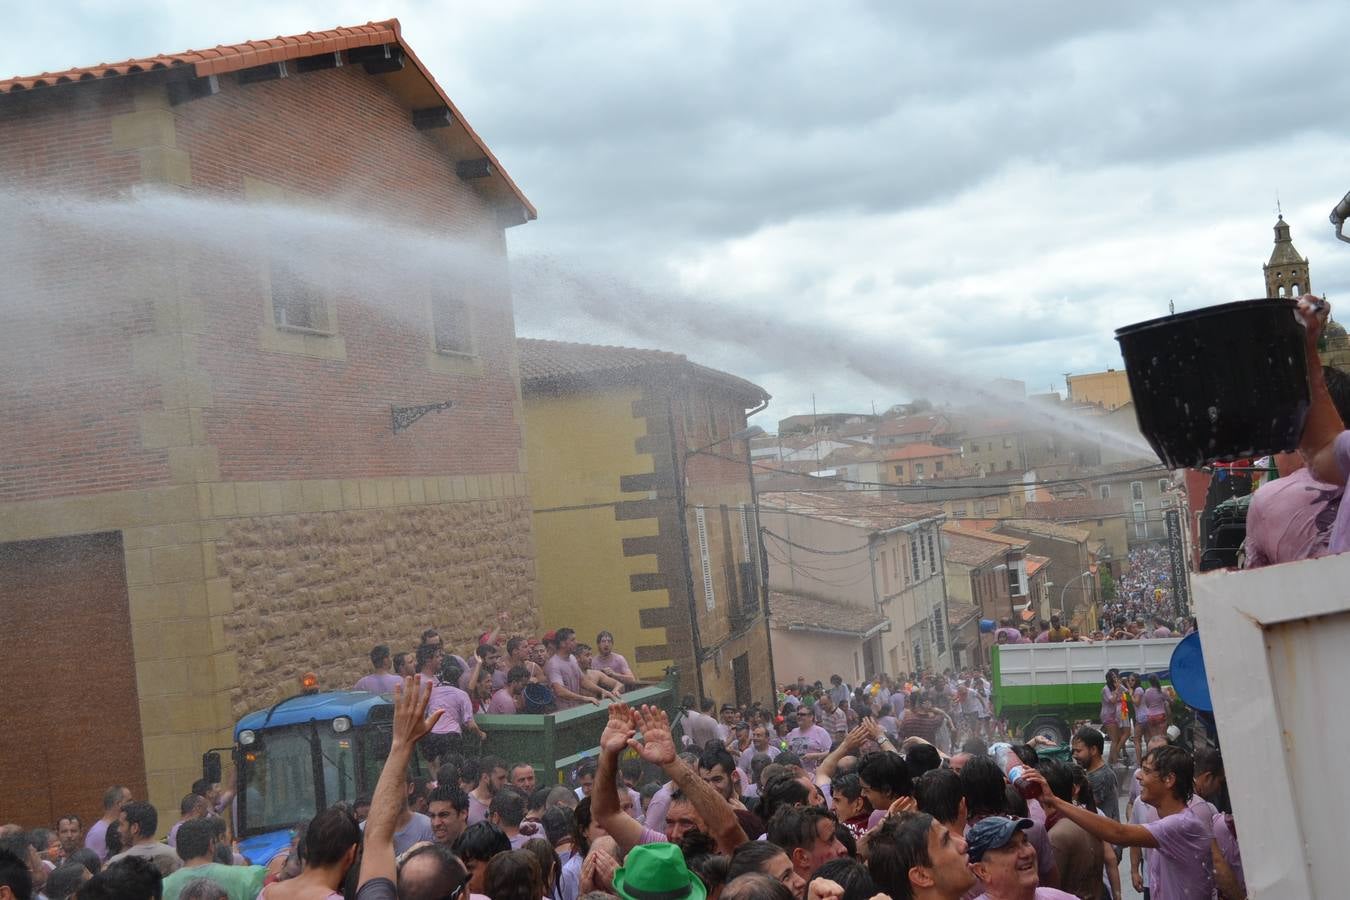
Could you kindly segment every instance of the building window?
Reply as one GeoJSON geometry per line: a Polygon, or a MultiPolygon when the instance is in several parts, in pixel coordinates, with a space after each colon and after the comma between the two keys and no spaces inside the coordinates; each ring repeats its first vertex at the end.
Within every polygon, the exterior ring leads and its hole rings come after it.
{"type": "Polygon", "coordinates": [[[946,652],[946,629],[943,620],[943,610],[942,603],[933,604],[930,617],[930,632],[932,641],[936,649],[936,653],[940,655],[946,652]]]}
{"type": "Polygon", "coordinates": [[[898,547],[891,554],[892,570],[898,584],[900,583],[902,576],[900,561],[901,551],[898,547]]]}
{"type": "Polygon", "coordinates": [[[1110,499],[1111,495],[1111,486],[1108,484],[1103,484],[1098,487],[1099,499],[1110,499]]]}
{"type": "Polygon", "coordinates": [[[697,542],[700,558],[705,600],[705,610],[710,611],[715,609],[715,596],[712,570],[705,514],[705,509],[699,508],[695,510],[697,542]]]}
{"type": "Polygon", "coordinates": [[[1143,501],[1139,500],[1132,503],[1132,516],[1136,538],[1143,538],[1147,537],[1147,527],[1145,505],[1143,501]]]}
{"type": "Polygon", "coordinates": [[[922,476],[924,473],[924,463],[915,463],[915,472],[916,476],[922,476]]]}
{"type": "Polygon", "coordinates": [[[982,514],[986,516],[996,516],[999,512],[999,500],[982,500],[981,509],[982,514]]]}
{"type": "Polygon", "coordinates": [[[939,460],[935,462],[935,472],[944,472],[944,462],[939,460]]]}
{"type": "Polygon", "coordinates": [[[968,504],[964,502],[956,502],[952,503],[952,514],[954,518],[965,518],[968,514],[968,504]]]}
{"type": "Polygon", "coordinates": [[[1134,501],[1140,501],[1144,499],[1143,483],[1140,481],[1133,481],[1130,486],[1132,499],[1134,501]]]}
{"type": "Polygon", "coordinates": [[[432,316],[435,347],[438,352],[472,355],[474,351],[471,314],[467,303],[449,287],[437,285],[432,291],[432,316]]]}
{"type": "Polygon", "coordinates": [[[896,477],[903,477],[904,473],[904,469],[903,465],[895,465],[894,468],[894,473],[896,477]]]}
{"type": "Polygon", "coordinates": [[[325,301],[320,287],[305,279],[294,268],[283,262],[273,261],[270,274],[274,322],[278,327],[320,331],[330,330],[325,301]]]}
{"type": "Polygon", "coordinates": [[[1011,437],[1005,437],[1003,440],[1003,447],[1006,449],[1010,449],[1013,445],[1013,441],[1011,437]]]}
{"type": "Polygon", "coordinates": [[[927,531],[927,539],[928,557],[930,568],[930,574],[936,574],[938,570],[938,559],[934,537],[934,530],[927,531]]]}
{"type": "Polygon", "coordinates": [[[910,544],[910,555],[912,582],[916,583],[920,580],[921,574],[919,556],[918,536],[912,533],[909,538],[910,544]]]}
{"type": "Polygon", "coordinates": [[[1158,489],[1160,493],[1167,493],[1169,486],[1169,481],[1163,477],[1158,480],[1158,489]]]}

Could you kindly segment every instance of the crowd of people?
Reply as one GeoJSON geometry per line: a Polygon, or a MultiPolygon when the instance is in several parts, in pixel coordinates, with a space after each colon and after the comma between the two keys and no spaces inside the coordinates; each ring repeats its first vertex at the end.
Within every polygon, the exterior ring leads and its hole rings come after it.
{"type": "MultiPolygon", "coordinates": [[[[1083,727],[1073,738],[1073,762],[1060,761],[1032,746],[991,741],[1003,736],[989,713],[989,681],[982,670],[876,678],[855,688],[836,675],[827,682],[786,684],[773,705],[717,705],[685,698],[674,725],[660,709],[611,702],[596,756],[577,765],[566,785],[546,784],[532,765],[478,754],[461,719],[461,740],[444,740],[443,721],[461,715],[460,703],[446,703],[439,635],[428,631],[414,656],[422,670],[370,684],[395,697],[392,746],[373,795],[296,823],[290,848],[269,860],[244,860],[229,833],[230,792],[203,780],[182,800],[179,820],[165,829],[154,808],[118,785],[106,792],[103,817],[87,826],[78,816],[62,816],[53,832],[6,826],[0,839],[0,897],[95,900],[106,897],[202,900],[299,900],[303,898],[530,900],[868,900],[872,898],[1119,898],[1124,849],[1130,848],[1128,878],[1155,898],[1242,897],[1240,860],[1218,754],[1192,755],[1151,731],[1122,817],[1117,779],[1101,730],[1083,727]],[[407,777],[416,754],[433,767],[434,779],[407,777]]],[[[542,642],[552,653],[534,668],[512,661],[506,673],[521,667],[573,704],[601,699],[603,688],[576,659],[575,636],[560,628],[542,642]],[[571,659],[577,669],[556,674],[571,659]]],[[[490,650],[499,636],[488,634],[467,669],[502,670],[490,650]]],[[[1120,681],[1103,695],[1104,714],[1125,689],[1120,681]]],[[[615,675],[613,647],[598,640],[615,675]]],[[[1111,731],[1112,756],[1123,737],[1111,731]]],[[[521,654],[508,638],[507,659],[521,654]]],[[[384,658],[372,653],[377,678],[384,658]]]]}

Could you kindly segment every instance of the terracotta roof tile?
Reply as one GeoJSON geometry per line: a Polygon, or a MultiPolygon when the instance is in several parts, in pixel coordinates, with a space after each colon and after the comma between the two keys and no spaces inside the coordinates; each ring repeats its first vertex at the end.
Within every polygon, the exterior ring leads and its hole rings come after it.
{"type": "Polygon", "coordinates": [[[327,30],[239,43],[76,68],[30,76],[17,76],[0,80],[0,95],[123,76],[150,71],[191,66],[198,77],[223,74],[262,65],[342,50],[396,43],[402,48],[405,56],[450,109],[471,140],[490,161],[494,172],[523,206],[526,220],[537,218],[537,210],[511,178],[480,136],[475,132],[426,67],[402,38],[400,22],[396,18],[357,26],[342,26],[327,30]]]}
{"type": "Polygon", "coordinates": [[[1028,577],[1035,575],[1041,568],[1050,562],[1050,558],[1030,554],[1025,555],[1026,569],[1028,577]]]}
{"type": "MultiPolygon", "coordinates": [[[[943,529],[944,534],[951,535],[1000,544],[1007,547],[1024,548],[1030,543],[1027,539],[998,533],[988,529],[975,527],[969,519],[955,523],[951,522],[944,524],[943,529]]],[[[996,523],[1004,520],[988,520],[996,523]]]]}
{"type": "MultiPolygon", "coordinates": [[[[974,568],[994,560],[1003,560],[1009,550],[1018,548],[1001,541],[988,539],[992,536],[970,534],[960,530],[943,527],[943,559],[949,562],[974,568]]],[[[1025,547],[1027,542],[1023,541],[1020,546],[1025,547]]]]}
{"type": "Polygon", "coordinates": [[[745,397],[759,403],[770,398],[763,388],[737,376],[691,362],[684,354],[659,350],[521,338],[517,342],[522,383],[527,386],[541,386],[550,382],[605,382],[624,381],[658,369],[681,368],[692,374],[719,382],[745,397]]]}
{"type": "Polygon", "coordinates": [[[347,49],[401,41],[399,23],[397,18],[358,26],[346,26],[323,31],[249,41],[198,50],[191,50],[39,74],[0,79],[0,93],[10,93],[57,85],[190,65],[199,77],[236,71],[262,64],[347,49]]]}
{"type": "Polygon", "coordinates": [[[809,595],[770,591],[771,622],[773,627],[783,629],[813,631],[829,634],[854,635],[860,637],[875,629],[880,628],[887,619],[873,608],[849,605],[809,595]]]}
{"type": "Polygon", "coordinates": [[[1095,498],[1071,498],[1049,501],[1033,501],[1025,504],[1024,514],[1027,519],[1077,521],[1111,517],[1121,514],[1124,510],[1124,501],[1120,498],[1099,499],[1095,498]]]}
{"type": "Polygon", "coordinates": [[[1001,520],[998,527],[1016,531],[1079,542],[1086,542],[1090,537],[1090,532],[1086,529],[1065,525],[1061,525],[1041,520],[1027,519],[1007,519],[1001,520]]]}
{"type": "Polygon", "coordinates": [[[910,443],[886,452],[884,458],[889,461],[959,455],[959,451],[949,448],[940,447],[927,443],[910,443]]]}
{"type": "Polygon", "coordinates": [[[762,491],[759,496],[763,508],[767,510],[782,511],[841,524],[871,532],[888,530],[944,515],[940,509],[880,499],[860,491],[846,491],[830,493],[781,491],[762,491]]]}
{"type": "Polygon", "coordinates": [[[980,609],[973,604],[957,600],[947,599],[947,616],[949,628],[960,628],[973,618],[979,615],[980,609]]]}

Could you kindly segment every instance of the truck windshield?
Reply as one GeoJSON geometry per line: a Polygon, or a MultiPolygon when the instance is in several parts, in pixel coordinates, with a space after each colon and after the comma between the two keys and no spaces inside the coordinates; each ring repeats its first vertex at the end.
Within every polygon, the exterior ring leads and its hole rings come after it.
{"type": "Polygon", "coordinates": [[[246,752],[243,768],[245,799],[239,831],[241,835],[256,834],[289,827],[314,816],[319,809],[340,801],[351,803],[356,799],[354,736],[351,732],[336,735],[327,721],[312,726],[308,723],[260,731],[259,746],[246,752]],[[314,754],[317,750],[323,773],[323,798],[319,797],[314,784],[314,754]],[[318,747],[314,747],[311,739],[317,731],[318,747]]]}

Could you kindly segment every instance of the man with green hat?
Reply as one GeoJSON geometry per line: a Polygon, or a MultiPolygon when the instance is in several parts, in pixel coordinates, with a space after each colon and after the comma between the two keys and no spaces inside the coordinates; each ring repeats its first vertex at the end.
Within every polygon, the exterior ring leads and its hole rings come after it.
{"type": "Polygon", "coordinates": [[[706,887],[688,868],[681,849],[673,843],[654,843],[637,846],[630,850],[623,865],[616,870],[613,877],[613,891],[626,900],[706,900],[706,887]]]}

